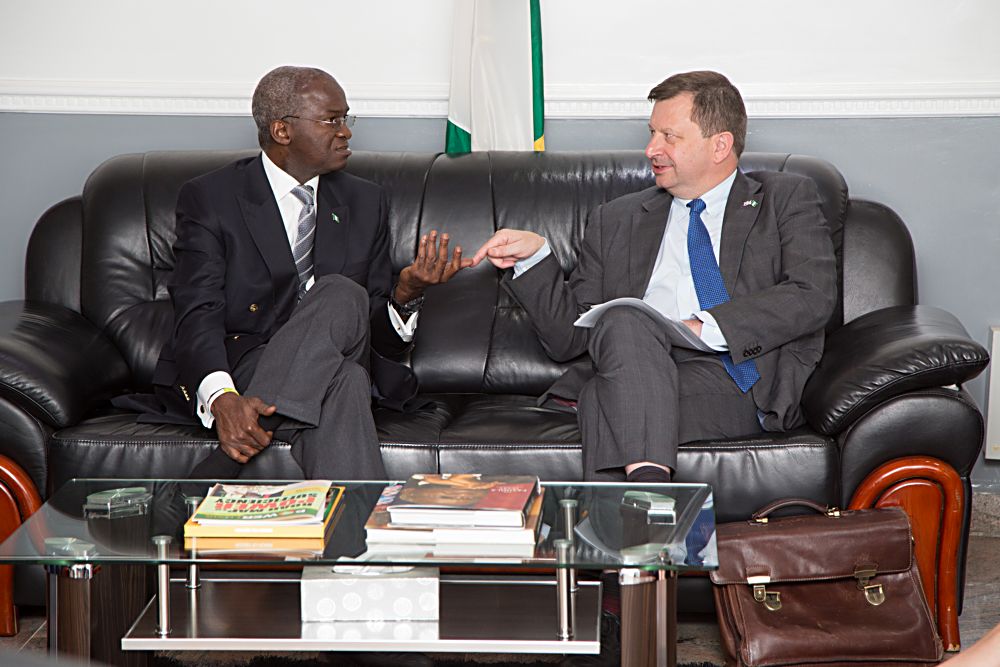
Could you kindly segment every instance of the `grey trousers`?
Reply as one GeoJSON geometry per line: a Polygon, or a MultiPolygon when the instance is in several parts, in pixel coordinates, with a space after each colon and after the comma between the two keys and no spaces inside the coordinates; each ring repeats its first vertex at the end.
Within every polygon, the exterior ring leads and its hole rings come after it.
{"type": "Polygon", "coordinates": [[[751,392],[743,394],[729,375],[718,356],[672,346],[662,328],[641,311],[629,308],[613,308],[605,314],[590,333],[589,350],[596,374],[582,387],[578,402],[578,419],[582,434],[585,478],[589,480],[623,480],[625,464],[650,462],[676,469],[678,444],[701,439],[734,437],[762,431],[751,392]]]}
{"type": "Polygon", "coordinates": [[[258,397],[266,403],[276,405],[280,420],[268,419],[266,426],[275,430],[275,436],[292,442],[292,454],[308,479],[357,480],[361,479],[378,480],[386,477],[371,409],[371,383],[367,367],[369,360],[369,299],[365,289],[345,276],[329,275],[320,278],[297,305],[291,317],[267,343],[246,355],[234,370],[233,377],[238,389],[245,395],[258,397]]]}

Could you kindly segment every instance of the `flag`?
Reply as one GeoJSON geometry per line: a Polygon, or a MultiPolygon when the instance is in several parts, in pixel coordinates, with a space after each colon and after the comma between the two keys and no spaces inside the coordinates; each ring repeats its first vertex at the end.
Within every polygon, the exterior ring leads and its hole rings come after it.
{"type": "Polygon", "coordinates": [[[455,7],[449,109],[445,152],[453,153],[474,150],[544,150],[544,120],[541,28],[539,0],[460,0],[455,7]]]}

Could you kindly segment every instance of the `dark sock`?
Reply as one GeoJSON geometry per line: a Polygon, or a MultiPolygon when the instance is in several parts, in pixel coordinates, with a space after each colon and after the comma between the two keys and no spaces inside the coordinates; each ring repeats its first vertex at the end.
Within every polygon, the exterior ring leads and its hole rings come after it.
{"type": "Polygon", "coordinates": [[[626,481],[637,483],[669,483],[671,480],[671,474],[669,470],[664,470],[656,466],[650,465],[644,465],[635,469],[630,473],[627,474],[626,481]]]}
{"type": "Polygon", "coordinates": [[[220,447],[216,447],[206,458],[194,466],[189,475],[189,479],[208,479],[217,480],[234,479],[238,477],[242,469],[242,464],[229,457],[220,447]]]}

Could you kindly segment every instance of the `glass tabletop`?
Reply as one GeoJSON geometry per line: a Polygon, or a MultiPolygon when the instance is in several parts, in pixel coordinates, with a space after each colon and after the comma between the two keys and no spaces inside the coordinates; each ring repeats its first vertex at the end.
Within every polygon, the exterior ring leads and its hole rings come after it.
{"type": "MultiPolygon", "coordinates": [[[[536,544],[403,544],[369,541],[364,525],[384,489],[393,481],[333,482],[345,488],[333,529],[322,548],[289,548],[287,542],[250,541],[237,548],[204,548],[189,538],[186,545],[182,528],[190,513],[185,498],[204,497],[214,480],[74,479],[64,485],[0,546],[0,563],[38,563],[43,565],[165,563],[285,564],[292,562],[341,565],[496,566],[526,570],[559,567],[587,569],[641,568],[655,570],[709,570],[718,567],[712,489],[706,484],[644,484],[543,482],[541,524],[536,544]],[[160,557],[152,538],[164,535],[171,536],[165,557],[160,557]],[[557,562],[557,545],[568,538],[571,542],[566,559],[557,562]]],[[[287,481],[241,480],[234,483],[287,483],[287,481]]]]}

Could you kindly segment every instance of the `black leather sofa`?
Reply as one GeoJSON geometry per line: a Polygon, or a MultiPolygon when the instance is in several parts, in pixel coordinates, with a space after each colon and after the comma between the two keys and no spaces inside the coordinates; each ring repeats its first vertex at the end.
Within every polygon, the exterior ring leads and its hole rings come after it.
{"type": "MultiPolygon", "coordinates": [[[[148,390],[156,358],[173,319],[166,288],[171,269],[175,196],[185,180],[251,152],[192,151],[122,155],[95,169],[80,195],[55,205],[38,221],[27,250],[25,301],[0,304],[0,450],[26,470],[44,496],[72,477],[181,477],[214,446],[212,433],[196,427],[136,424],[132,416],[109,409],[108,398],[122,392],[148,390]]],[[[771,169],[805,174],[817,181],[840,261],[842,300],[828,327],[827,350],[803,397],[809,425],[797,431],[682,445],[677,480],[711,482],[719,521],[739,519],[778,497],[799,496],[827,504],[846,506],[859,483],[877,466],[902,456],[923,455],[939,459],[956,470],[969,497],[969,475],[984,439],[981,412],[960,385],[983,370],[989,357],[954,317],[937,308],[917,306],[914,253],[906,227],[893,211],[876,202],[851,199],[843,176],[829,163],[803,155],[744,154],[744,170],[771,169]]],[[[376,417],[388,472],[398,478],[417,471],[531,473],[552,481],[582,478],[579,436],[574,416],[535,407],[535,398],[563,369],[545,356],[523,313],[499,285],[500,273],[485,263],[427,294],[411,364],[435,409],[409,415],[378,409],[376,417]]],[[[348,170],[385,185],[391,202],[392,256],[397,271],[412,258],[420,232],[445,230],[470,253],[500,227],[529,228],[546,235],[566,273],[573,267],[588,211],[601,202],[650,185],[653,179],[641,151],[588,153],[480,153],[465,155],[355,153],[348,170]]],[[[245,473],[257,478],[296,478],[302,476],[286,445],[278,442],[254,460],[245,473]]],[[[959,550],[963,548],[970,512],[966,503],[959,550]]]]}

